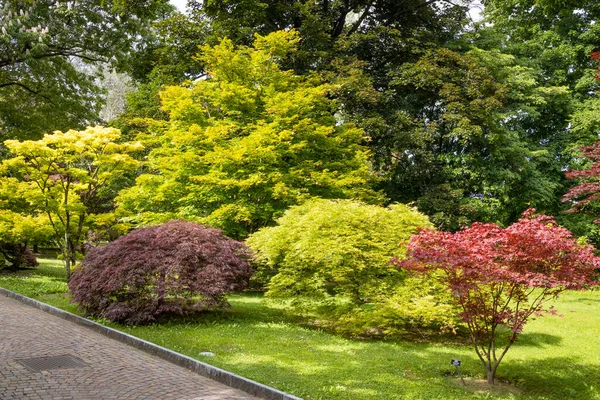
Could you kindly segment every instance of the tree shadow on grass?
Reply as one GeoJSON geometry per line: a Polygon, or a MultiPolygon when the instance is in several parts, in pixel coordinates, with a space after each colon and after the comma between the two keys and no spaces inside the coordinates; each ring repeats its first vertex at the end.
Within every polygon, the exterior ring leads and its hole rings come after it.
{"type": "MultiPolygon", "coordinates": [[[[239,297],[234,303],[232,312],[210,313],[191,319],[172,320],[167,324],[148,329],[149,337],[141,337],[169,347],[169,343],[176,343],[175,350],[217,366],[299,396],[314,399],[370,400],[416,398],[439,399],[479,399],[483,394],[456,384],[455,370],[450,364],[451,358],[460,358],[463,363],[461,369],[464,376],[479,379],[485,375],[481,364],[470,347],[406,342],[401,340],[379,341],[352,340],[313,329],[309,329],[292,324],[286,314],[279,309],[266,307],[254,298],[239,297]],[[199,351],[215,351],[216,357],[198,357],[199,351]],[[185,347],[178,346],[186,342],[191,345],[185,347]]],[[[519,395],[490,393],[488,398],[501,399],[507,398],[582,399],[600,399],[594,388],[600,388],[600,380],[597,369],[574,358],[551,358],[528,361],[512,360],[508,357],[499,367],[498,380],[517,386],[523,392],[519,395]]],[[[543,333],[525,333],[517,345],[541,347],[561,345],[561,338],[543,333]]]]}
{"type": "MultiPolygon", "coordinates": [[[[335,349],[335,344],[315,346],[309,343],[298,343],[294,350],[283,347],[279,349],[272,345],[268,356],[262,355],[241,357],[233,357],[219,365],[224,368],[231,369],[240,374],[299,396],[314,399],[336,399],[369,400],[418,398],[437,399],[468,399],[469,391],[454,384],[450,362],[452,352],[429,352],[425,346],[408,344],[403,347],[386,344],[373,345],[360,341],[348,341],[344,346],[346,350],[335,349]]],[[[463,354],[462,359],[470,364],[476,364],[476,360],[463,354]]]]}
{"type": "Polygon", "coordinates": [[[41,261],[39,266],[35,267],[25,267],[15,270],[7,269],[0,269],[0,278],[13,278],[17,279],[24,278],[38,278],[44,281],[66,283],[66,278],[65,271],[63,266],[56,266],[48,265],[41,261]]]}
{"type": "Polygon", "coordinates": [[[562,297],[561,302],[565,305],[570,303],[574,303],[579,305],[583,304],[588,305],[596,305],[600,303],[600,299],[596,297],[579,297],[571,299],[571,298],[562,297]]]}
{"type": "Polygon", "coordinates": [[[556,346],[561,344],[563,340],[560,336],[553,335],[544,333],[532,332],[534,333],[522,333],[518,336],[518,340],[514,344],[515,347],[525,346],[543,348],[549,346],[556,346]]]}
{"type": "Polygon", "coordinates": [[[526,360],[514,361],[501,365],[503,377],[517,383],[524,390],[524,394],[550,399],[560,399],[585,400],[600,399],[600,377],[598,366],[583,363],[576,357],[552,357],[530,361],[526,360]]]}

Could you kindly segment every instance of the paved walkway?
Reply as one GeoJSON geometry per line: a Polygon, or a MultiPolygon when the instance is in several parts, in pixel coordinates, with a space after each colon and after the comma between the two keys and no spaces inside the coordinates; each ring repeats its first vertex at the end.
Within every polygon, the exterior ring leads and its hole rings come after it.
{"type": "Polygon", "coordinates": [[[39,399],[108,400],[113,399],[244,400],[257,399],[250,395],[199,375],[67,321],[0,295],[0,399],[39,399]],[[48,361],[47,356],[67,356],[67,361],[83,362],[86,366],[66,369],[54,369],[54,365],[40,372],[34,372],[35,368],[28,359],[37,358],[48,361]]]}

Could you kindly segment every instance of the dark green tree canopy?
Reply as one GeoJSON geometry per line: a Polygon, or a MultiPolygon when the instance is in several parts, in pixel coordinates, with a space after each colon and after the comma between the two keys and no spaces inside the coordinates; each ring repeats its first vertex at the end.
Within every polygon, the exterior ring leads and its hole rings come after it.
{"type": "Polygon", "coordinates": [[[86,63],[108,63],[122,70],[131,68],[132,54],[143,50],[151,36],[148,23],[159,15],[172,9],[166,0],[146,0],[142,1],[122,0],[117,1],[97,0],[66,1],[62,0],[33,0],[25,1],[5,0],[0,3],[0,134],[10,138],[21,137],[39,138],[42,133],[57,129],[77,128],[96,119],[101,103],[98,99],[98,89],[92,76],[84,72],[82,65],[86,63]]]}

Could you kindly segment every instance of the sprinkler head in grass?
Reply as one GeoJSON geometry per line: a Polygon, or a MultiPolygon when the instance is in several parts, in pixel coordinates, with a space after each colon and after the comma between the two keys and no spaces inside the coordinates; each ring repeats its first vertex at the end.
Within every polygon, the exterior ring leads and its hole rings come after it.
{"type": "Polygon", "coordinates": [[[450,364],[456,368],[456,372],[459,376],[464,386],[465,385],[466,385],[459,368],[461,365],[461,360],[456,359],[452,359],[450,364]]]}

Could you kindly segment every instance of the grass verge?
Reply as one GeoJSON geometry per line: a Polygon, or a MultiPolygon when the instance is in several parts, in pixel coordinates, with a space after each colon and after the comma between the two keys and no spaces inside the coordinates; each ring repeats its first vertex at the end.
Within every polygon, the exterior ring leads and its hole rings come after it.
{"type": "MultiPolygon", "coordinates": [[[[348,339],[317,330],[299,326],[279,309],[268,305],[259,294],[230,295],[231,311],[216,313],[208,313],[193,320],[186,319],[140,327],[106,324],[117,329],[309,400],[328,399],[360,400],[405,399],[565,399],[600,400],[600,292],[596,292],[566,293],[554,304],[563,317],[543,317],[530,323],[518,342],[509,352],[500,367],[499,378],[505,383],[491,391],[477,380],[482,377],[482,368],[470,347],[444,343],[427,344],[402,341],[362,341],[348,339]],[[460,358],[463,362],[462,371],[467,380],[466,387],[452,375],[451,358],[460,358]],[[214,357],[200,356],[204,351],[214,352],[214,357]]],[[[62,262],[54,260],[41,260],[39,269],[13,273],[0,272],[0,286],[77,314],[76,306],[69,304],[62,262]]]]}

